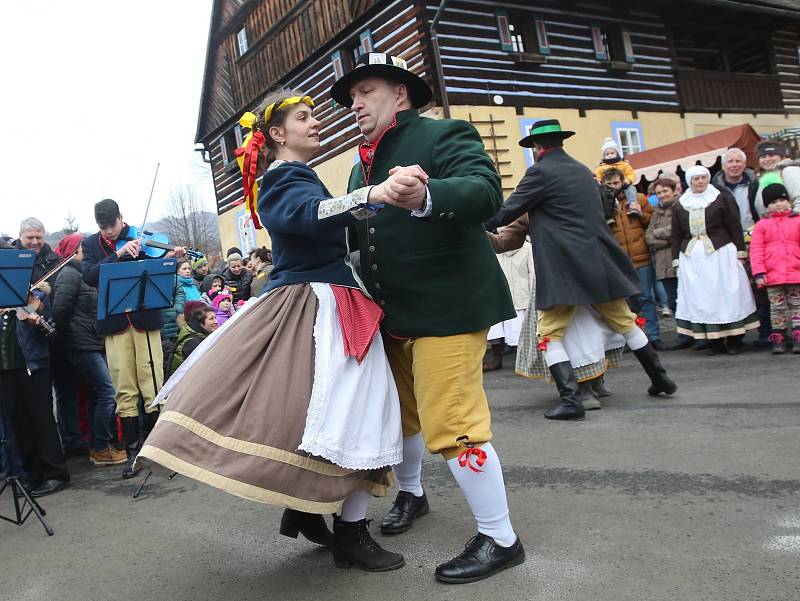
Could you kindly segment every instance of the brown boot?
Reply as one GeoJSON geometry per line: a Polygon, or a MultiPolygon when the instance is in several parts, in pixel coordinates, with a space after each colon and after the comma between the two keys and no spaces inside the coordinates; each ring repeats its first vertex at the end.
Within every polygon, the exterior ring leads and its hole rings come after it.
{"type": "Polygon", "coordinates": [[[495,343],[491,345],[491,358],[483,363],[483,372],[488,372],[497,370],[502,368],[502,360],[505,343],[501,342],[502,343],[495,343]]]}

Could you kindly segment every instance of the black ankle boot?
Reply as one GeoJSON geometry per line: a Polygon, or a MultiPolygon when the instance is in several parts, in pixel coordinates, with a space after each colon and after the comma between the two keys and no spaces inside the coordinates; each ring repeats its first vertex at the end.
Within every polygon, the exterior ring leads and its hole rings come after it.
{"type": "Polygon", "coordinates": [[[342,522],[338,516],[334,516],[333,533],[333,550],[335,565],[340,568],[349,568],[354,565],[366,571],[374,572],[396,570],[404,565],[404,559],[402,555],[384,550],[371,536],[368,530],[368,521],[364,519],[356,522],[342,522]]]}
{"type": "Polygon", "coordinates": [[[134,469],[134,462],[138,454],[140,448],[139,429],[138,417],[123,417],[121,420],[127,458],[125,467],[122,473],[122,478],[127,479],[133,478],[137,475],[141,468],[134,469]]]}
{"type": "Polygon", "coordinates": [[[309,541],[323,546],[329,546],[333,541],[333,536],[327,526],[323,516],[318,514],[312,514],[287,508],[284,512],[281,521],[279,534],[296,539],[300,533],[309,541]]]}
{"type": "Polygon", "coordinates": [[[141,433],[142,439],[146,439],[149,435],[155,426],[161,412],[157,411],[146,413],[143,418],[142,431],[141,433]]]}
{"type": "Polygon", "coordinates": [[[583,420],[585,417],[585,411],[580,400],[579,393],[579,388],[576,377],[569,362],[565,361],[553,365],[549,368],[556,385],[561,398],[561,404],[558,406],[545,412],[544,416],[548,419],[555,420],[583,420]]]}
{"type": "Polygon", "coordinates": [[[658,355],[649,342],[647,345],[634,351],[634,354],[651,380],[651,385],[648,389],[648,394],[652,396],[658,396],[661,392],[670,395],[677,391],[677,386],[667,375],[666,371],[661,364],[661,363],[658,355]]]}

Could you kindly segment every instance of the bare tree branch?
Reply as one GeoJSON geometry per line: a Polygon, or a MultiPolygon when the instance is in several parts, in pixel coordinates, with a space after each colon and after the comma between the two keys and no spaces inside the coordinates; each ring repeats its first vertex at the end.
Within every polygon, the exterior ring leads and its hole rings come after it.
{"type": "Polygon", "coordinates": [[[207,255],[214,252],[218,252],[220,248],[220,239],[217,221],[214,213],[204,210],[203,203],[192,186],[186,185],[172,191],[164,209],[165,216],[161,221],[161,225],[173,244],[192,248],[200,251],[207,255]]]}

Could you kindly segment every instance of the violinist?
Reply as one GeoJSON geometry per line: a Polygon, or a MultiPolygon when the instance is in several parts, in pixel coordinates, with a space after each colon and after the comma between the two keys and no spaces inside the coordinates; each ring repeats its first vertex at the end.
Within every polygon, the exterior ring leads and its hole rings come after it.
{"type": "MultiPolygon", "coordinates": [[[[24,311],[21,320],[15,310],[0,310],[0,388],[3,392],[0,401],[4,404],[2,413],[8,421],[0,427],[13,429],[28,483],[33,497],[40,497],[57,492],[68,485],[70,479],[52,409],[50,366],[50,356],[47,333],[40,325],[50,317],[49,286],[43,282],[42,288],[33,290],[28,307],[31,311],[24,311]]],[[[0,241],[0,248],[7,247],[6,243],[0,241]]]]}
{"type": "MultiPolygon", "coordinates": [[[[152,429],[158,416],[158,410],[150,407],[157,392],[154,388],[149,366],[148,337],[153,360],[157,387],[163,385],[163,356],[160,332],[162,323],[160,310],[142,310],[119,315],[113,315],[97,321],[97,333],[103,337],[109,369],[115,389],[116,414],[121,418],[127,459],[122,478],[133,478],[136,474],[132,465],[140,446],[139,415],[138,401],[141,394],[145,413],[143,423],[145,436],[152,429]]],[[[141,240],[129,234],[133,228],[124,222],[118,205],[113,199],[103,199],[94,206],[95,216],[99,231],[82,241],[83,257],[81,266],[84,282],[96,288],[99,284],[100,265],[107,263],[150,258],[143,252],[141,240]]],[[[180,247],[176,247],[164,255],[168,258],[185,256],[186,250],[180,247]]]]}
{"type": "MultiPolygon", "coordinates": [[[[37,253],[35,259],[31,282],[37,281],[59,263],[61,259],[44,240],[45,236],[45,229],[43,223],[38,219],[34,217],[30,217],[23,220],[20,225],[20,230],[19,237],[14,243],[14,247],[23,250],[31,250],[37,253]]],[[[49,282],[52,288],[55,278],[49,278],[49,282]]]]}

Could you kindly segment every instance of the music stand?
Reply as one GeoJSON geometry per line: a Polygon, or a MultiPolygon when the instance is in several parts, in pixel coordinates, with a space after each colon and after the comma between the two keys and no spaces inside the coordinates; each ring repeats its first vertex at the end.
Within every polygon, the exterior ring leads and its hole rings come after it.
{"type": "MultiPolygon", "coordinates": [[[[15,513],[13,518],[0,515],[0,519],[21,526],[33,512],[50,537],[55,533],[44,519],[46,512],[31,495],[26,486],[17,476],[11,475],[11,459],[9,449],[10,441],[7,436],[8,426],[5,417],[5,394],[0,401],[0,423],[2,427],[0,434],[0,455],[5,471],[3,484],[0,490],[0,497],[6,489],[10,489],[12,493],[15,513]]],[[[0,249],[0,308],[13,308],[27,305],[28,294],[36,253],[30,250],[0,249]]]]}
{"type": "MultiPolygon", "coordinates": [[[[100,264],[98,294],[98,320],[114,315],[124,314],[142,310],[167,308],[173,305],[175,291],[177,259],[148,259],[142,260],[100,264]]],[[[149,334],[147,337],[148,359],[153,384],[154,394],[158,394],[158,389],[149,334]]],[[[151,472],[148,472],[134,494],[134,499],[138,497],[151,472]]]]}

